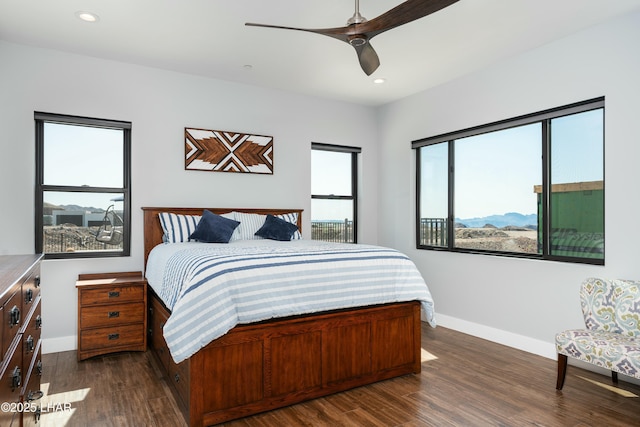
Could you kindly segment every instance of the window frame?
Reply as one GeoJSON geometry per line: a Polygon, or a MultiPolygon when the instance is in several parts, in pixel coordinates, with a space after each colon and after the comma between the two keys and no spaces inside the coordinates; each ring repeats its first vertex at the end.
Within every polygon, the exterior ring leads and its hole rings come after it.
{"type": "MultiPolygon", "coordinates": [[[[604,251],[602,259],[576,257],[560,255],[552,255],[550,238],[551,234],[551,202],[551,133],[550,124],[553,119],[580,113],[602,109],[603,118],[602,153],[603,198],[605,182],[605,97],[599,97],[593,99],[495,122],[435,136],[412,141],[410,146],[416,151],[416,186],[415,227],[416,249],[421,249],[465,253],[471,253],[502,256],[599,265],[604,265],[605,261],[604,251]],[[455,181],[455,140],[530,124],[541,123],[542,127],[541,143],[542,147],[541,166],[542,170],[542,187],[541,202],[542,220],[537,222],[542,225],[542,253],[538,254],[487,250],[455,247],[454,233],[455,211],[454,203],[455,181]],[[448,214],[446,219],[447,227],[446,234],[447,246],[424,245],[420,243],[421,189],[421,147],[433,145],[443,143],[448,144],[448,214]]],[[[605,207],[603,201],[603,238],[605,238],[605,207]]]]}
{"type": "Polygon", "coordinates": [[[131,122],[42,112],[34,111],[36,152],[35,219],[35,252],[44,254],[44,259],[69,259],[119,257],[130,256],[131,244],[131,133],[132,126],[131,122]],[[44,127],[45,123],[54,123],[79,126],[123,130],[123,187],[102,187],[59,185],[44,185],[44,127]],[[123,193],[123,246],[121,251],[94,251],[47,253],[43,253],[44,211],[44,194],[51,191],[75,193],[123,193]]]}
{"type": "Polygon", "coordinates": [[[311,146],[311,150],[326,151],[351,154],[350,164],[351,166],[351,196],[318,194],[311,194],[311,199],[324,200],[351,200],[353,204],[353,244],[357,244],[358,230],[358,202],[358,155],[363,150],[359,147],[338,145],[322,143],[312,142],[311,146]]]}

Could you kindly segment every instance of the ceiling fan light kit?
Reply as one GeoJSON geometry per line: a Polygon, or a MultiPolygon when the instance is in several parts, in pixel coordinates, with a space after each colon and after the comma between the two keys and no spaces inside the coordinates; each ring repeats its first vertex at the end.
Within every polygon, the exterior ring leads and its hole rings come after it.
{"type": "Polygon", "coordinates": [[[348,36],[348,40],[349,44],[355,47],[364,45],[367,41],[366,37],[362,35],[351,35],[353,36],[348,36]]]}
{"type": "Polygon", "coordinates": [[[394,8],[371,20],[368,20],[360,15],[359,8],[359,0],[355,0],[355,13],[347,22],[345,27],[318,29],[309,29],[252,23],[246,23],[245,26],[252,26],[310,32],[334,38],[347,43],[354,47],[362,69],[367,75],[371,75],[380,65],[378,56],[370,42],[373,37],[381,33],[413,21],[438,11],[451,5],[460,0],[407,0],[394,8]]]}

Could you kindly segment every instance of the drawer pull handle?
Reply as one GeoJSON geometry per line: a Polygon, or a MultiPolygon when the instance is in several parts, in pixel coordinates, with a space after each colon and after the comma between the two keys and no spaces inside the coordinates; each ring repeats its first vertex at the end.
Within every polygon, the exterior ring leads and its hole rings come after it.
{"type": "Polygon", "coordinates": [[[174,377],[175,382],[178,383],[180,380],[180,375],[176,373],[174,377]]]}
{"type": "Polygon", "coordinates": [[[29,353],[33,352],[35,347],[34,340],[33,336],[30,335],[26,338],[25,343],[26,351],[29,353]]]}
{"type": "Polygon", "coordinates": [[[13,306],[13,307],[10,311],[10,317],[9,321],[10,327],[12,327],[19,324],[20,320],[20,310],[17,306],[13,306]]]}
{"type": "Polygon", "coordinates": [[[36,329],[40,329],[42,326],[42,320],[41,315],[37,315],[36,319],[35,320],[35,327],[36,329]]]}
{"type": "Polygon", "coordinates": [[[25,303],[31,303],[33,300],[33,291],[32,289],[28,289],[25,294],[25,303]]]}
{"type": "Polygon", "coordinates": [[[41,359],[40,361],[39,359],[36,366],[39,377],[40,376],[41,376],[43,372],[43,367],[41,359]]]}
{"type": "Polygon", "coordinates": [[[32,401],[37,400],[43,397],[44,393],[40,390],[36,391],[29,391],[27,398],[28,401],[32,401]]]}
{"type": "Polygon", "coordinates": [[[11,379],[12,391],[16,391],[14,390],[21,386],[21,371],[20,369],[17,365],[13,370],[11,375],[11,379]]]}
{"type": "Polygon", "coordinates": [[[41,280],[40,276],[36,276],[34,281],[35,287],[40,287],[41,281],[41,280]]]}
{"type": "Polygon", "coordinates": [[[116,298],[120,296],[120,292],[118,291],[109,291],[108,293],[108,297],[111,298],[116,298]]]}
{"type": "Polygon", "coordinates": [[[118,311],[112,311],[108,312],[108,317],[111,318],[115,318],[119,317],[120,312],[118,311]]]}
{"type": "Polygon", "coordinates": [[[109,334],[108,337],[109,340],[115,340],[119,339],[119,334],[117,333],[111,333],[113,334],[109,334]]]}

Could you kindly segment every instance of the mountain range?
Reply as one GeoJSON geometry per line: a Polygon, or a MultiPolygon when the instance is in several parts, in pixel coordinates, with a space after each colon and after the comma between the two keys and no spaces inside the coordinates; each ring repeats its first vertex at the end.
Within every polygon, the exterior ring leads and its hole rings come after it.
{"type": "Polygon", "coordinates": [[[463,219],[456,218],[455,220],[456,224],[462,224],[467,227],[472,228],[480,228],[486,225],[492,225],[498,228],[509,226],[526,227],[526,228],[537,229],[538,219],[537,214],[530,214],[526,215],[514,212],[510,212],[500,215],[493,215],[482,217],[463,219]]]}

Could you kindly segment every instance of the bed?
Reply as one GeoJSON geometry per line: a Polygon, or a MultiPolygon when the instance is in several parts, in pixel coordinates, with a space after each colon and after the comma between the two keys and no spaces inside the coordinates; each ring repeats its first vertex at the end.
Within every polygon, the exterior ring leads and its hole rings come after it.
{"type": "MultiPolygon", "coordinates": [[[[149,347],[165,377],[189,426],[208,426],[278,408],[398,376],[421,372],[421,317],[434,325],[431,296],[426,286],[416,296],[385,296],[381,302],[367,300],[368,296],[351,296],[349,302],[335,308],[318,304],[351,285],[359,280],[344,279],[339,290],[331,290],[329,282],[312,275],[304,276],[319,256],[328,256],[321,246],[295,238],[291,242],[261,241],[246,242],[242,239],[227,244],[182,242],[166,244],[167,237],[160,220],[160,215],[200,216],[204,208],[144,208],[144,245],[145,273],[149,282],[149,347]],[[258,257],[271,268],[283,259],[296,259],[296,281],[313,290],[314,305],[305,312],[271,312],[278,306],[288,307],[289,293],[264,298],[260,295],[260,302],[239,303],[231,309],[221,311],[234,313],[230,322],[218,312],[207,312],[225,298],[236,301],[236,297],[208,283],[223,270],[243,271],[255,267],[243,264],[225,268],[219,266],[228,263],[250,262],[246,251],[260,251],[258,256],[252,253],[251,259],[258,257]],[[178,291],[170,292],[172,281],[180,282],[178,291]],[[202,280],[203,270],[208,280],[202,280]]],[[[209,213],[230,218],[268,216],[283,218],[301,230],[301,209],[232,209],[206,208],[209,213]]],[[[395,258],[406,257],[387,248],[342,244],[360,250],[358,265],[364,270],[368,269],[369,256],[376,259],[395,258]]],[[[281,277],[281,270],[273,275],[252,270],[248,277],[260,278],[275,288],[295,280],[281,277]]],[[[233,289],[241,279],[234,275],[233,289]]],[[[340,246],[332,249],[336,254],[345,248],[340,246]]],[[[277,268],[290,270],[294,267],[288,265],[277,268]]]]}

